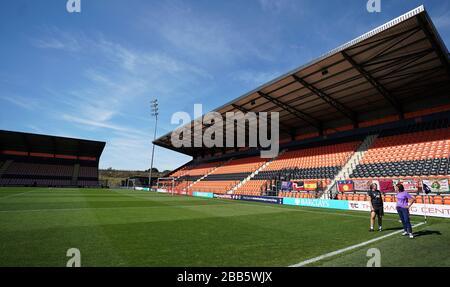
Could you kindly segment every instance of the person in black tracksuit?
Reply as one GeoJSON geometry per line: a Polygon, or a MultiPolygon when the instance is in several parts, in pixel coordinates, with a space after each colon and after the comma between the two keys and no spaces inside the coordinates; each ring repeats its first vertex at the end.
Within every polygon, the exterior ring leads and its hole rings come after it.
{"type": "Polygon", "coordinates": [[[384,214],[383,197],[382,193],[376,188],[378,188],[376,183],[372,183],[370,186],[370,190],[369,190],[368,194],[370,197],[371,216],[370,219],[370,232],[373,232],[374,230],[375,217],[377,216],[378,220],[378,227],[379,225],[378,231],[382,231],[382,218],[384,214]]]}

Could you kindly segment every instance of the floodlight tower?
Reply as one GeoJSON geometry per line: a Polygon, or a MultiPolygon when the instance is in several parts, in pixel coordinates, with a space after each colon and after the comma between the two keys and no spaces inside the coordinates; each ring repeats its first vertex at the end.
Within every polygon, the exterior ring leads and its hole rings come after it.
{"type": "Polygon", "coordinates": [[[153,165],[154,153],[155,145],[153,142],[155,139],[156,141],[157,124],[158,120],[158,101],[159,100],[155,99],[151,101],[151,116],[154,117],[155,117],[155,122],[154,135],[152,143],[152,150],[151,165],[149,175],[149,192],[151,188],[151,182],[153,165]]]}

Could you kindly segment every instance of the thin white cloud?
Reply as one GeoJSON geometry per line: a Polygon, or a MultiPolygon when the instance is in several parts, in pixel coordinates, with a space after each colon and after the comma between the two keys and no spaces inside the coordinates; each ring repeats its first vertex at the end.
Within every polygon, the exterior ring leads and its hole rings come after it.
{"type": "Polygon", "coordinates": [[[62,114],[61,117],[63,120],[77,124],[83,125],[83,126],[99,128],[112,130],[114,131],[121,132],[123,136],[123,134],[143,136],[147,136],[148,134],[132,128],[120,125],[99,121],[78,117],[72,115],[66,114],[62,114]]]}
{"type": "Polygon", "coordinates": [[[164,95],[170,95],[176,85],[174,85],[174,78],[181,79],[185,78],[184,82],[195,81],[193,74],[197,77],[210,78],[209,74],[196,67],[163,54],[148,52],[137,52],[102,38],[95,40],[84,37],[80,43],[91,49],[96,48],[98,52],[93,55],[85,55],[98,57],[98,61],[104,60],[105,65],[87,69],[83,75],[87,81],[82,81],[78,86],[63,92],[52,91],[55,100],[70,108],[72,115],[81,116],[86,119],[100,123],[109,121],[119,114],[126,117],[127,104],[135,99],[146,98],[153,94],[164,95]]]}
{"type": "Polygon", "coordinates": [[[63,50],[71,52],[76,52],[81,50],[82,44],[79,39],[80,35],[75,36],[68,32],[63,31],[55,27],[46,27],[42,29],[44,34],[39,38],[31,38],[31,44],[37,48],[44,49],[50,49],[63,50]]]}
{"type": "Polygon", "coordinates": [[[34,45],[39,48],[46,49],[63,49],[67,46],[59,40],[57,39],[51,38],[49,39],[38,39],[33,41],[34,45]]]}
{"type": "Polygon", "coordinates": [[[283,13],[283,15],[290,14],[294,14],[298,16],[296,17],[303,15],[308,8],[307,3],[302,0],[257,0],[260,6],[262,11],[269,13],[278,14],[283,13]]]}
{"type": "Polygon", "coordinates": [[[437,29],[445,29],[450,28],[450,11],[448,11],[445,13],[435,18],[433,21],[437,29]]]}
{"type": "Polygon", "coordinates": [[[276,12],[277,12],[281,11],[288,1],[282,0],[258,0],[259,3],[263,11],[276,12]]]}
{"type": "MultiPolygon", "coordinates": [[[[81,77],[76,85],[71,84],[62,89],[53,88],[53,100],[58,102],[61,108],[60,119],[81,129],[91,132],[98,131],[108,135],[104,161],[111,163],[123,163],[118,159],[125,154],[132,154],[149,149],[149,143],[145,140],[141,141],[130,137],[149,138],[150,132],[132,132],[133,128],[152,127],[148,122],[144,123],[137,117],[142,117],[132,109],[138,105],[142,115],[142,105],[146,105],[150,99],[156,96],[160,99],[162,105],[170,105],[175,99],[178,106],[182,106],[203,95],[194,94],[190,91],[212,79],[211,66],[218,62],[234,64],[249,58],[267,61],[273,61],[269,44],[261,45],[263,39],[271,38],[270,31],[264,31],[261,41],[255,41],[255,36],[250,30],[244,31],[227,19],[206,15],[199,15],[190,9],[184,9],[185,4],[177,2],[177,7],[170,7],[165,11],[153,11],[156,17],[146,17],[145,23],[152,26],[156,33],[154,37],[158,37],[170,44],[168,49],[161,50],[143,49],[113,40],[95,31],[84,32],[74,31],[62,31],[56,28],[48,28],[37,38],[32,39],[33,46],[45,50],[56,50],[75,53],[80,62],[95,63],[95,66],[86,67],[78,73],[81,77]],[[111,151],[116,151],[119,156],[113,156],[111,151]]],[[[255,73],[247,71],[236,75],[234,79],[251,85],[264,83],[274,77],[272,73],[255,73]]],[[[134,163],[150,161],[150,157],[141,157],[137,156],[134,163]]],[[[158,131],[169,131],[166,126],[159,126],[158,131]]],[[[211,88],[206,86],[201,89],[202,93],[211,88]]],[[[168,160],[165,164],[173,166],[173,161],[168,160]]]]}
{"type": "Polygon", "coordinates": [[[41,134],[45,134],[43,133],[47,132],[42,129],[34,125],[30,125],[32,124],[28,125],[27,124],[27,128],[36,133],[41,134]]]}
{"type": "Polygon", "coordinates": [[[38,102],[34,99],[24,97],[14,95],[16,96],[0,96],[0,100],[8,102],[15,105],[15,106],[28,110],[35,110],[39,107],[38,102]]]}
{"type": "MultiPolygon", "coordinates": [[[[178,1],[176,4],[157,11],[149,11],[147,15],[142,19],[143,26],[146,26],[153,30],[174,47],[191,58],[203,63],[207,62],[210,67],[214,63],[234,63],[240,60],[250,57],[270,61],[274,60],[271,55],[267,50],[267,45],[261,45],[257,42],[249,41],[249,37],[255,37],[255,31],[247,31],[238,27],[231,21],[225,18],[198,13],[192,9],[186,8],[184,3],[178,1]]],[[[264,39],[270,38],[269,31],[264,31],[264,39]]]]}
{"type": "MultiPolygon", "coordinates": [[[[181,101],[178,97],[188,87],[194,83],[213,78],[208,72],[196,66],[174,57],[166,53],[157,51],[141,51],[107,39],[102,35],[90,36],[80,33],[63,33],[57,29],[50,29],[51,33],[47,32],[45,39],[41,41],[33,39],[31,44],[41,49],[56,49],[70,53],[77,52],[80,59],[88,59],[95,58],[95,65],[85,69],[81,75],[76,86],[69,86],[61,91],[52,87],[46,89],[46,93],[50,95],[52,100],[57,102],[61,112],[53,116],[57,118],[87,132],[99,132],[99,135],[107,135],[107,145],[102,158],[102,166],[107,167],[112,166],[116,168],[148,168],[150,157],[149,153],[151,145],[151,127],[148,123],[149,119],[142,121],[142,116],[129,110],[130,105],[141,102],[140,106],[145,103],[154,95],[158,95],[160,99],[168,101],[172,97],[177,97],[181,101]],[[128,124],[116,124],[124,121],[128,124]],[[77,49],[67,47],[77,46],[77,49]],[[144,122],[146,127],[142,128],[144,122]]],[[[159,162],[166,168],[174,168],[177,161],[160,158],[159,162]]],[[[159,131],[168,130],[160,126],[159,131]]]]}

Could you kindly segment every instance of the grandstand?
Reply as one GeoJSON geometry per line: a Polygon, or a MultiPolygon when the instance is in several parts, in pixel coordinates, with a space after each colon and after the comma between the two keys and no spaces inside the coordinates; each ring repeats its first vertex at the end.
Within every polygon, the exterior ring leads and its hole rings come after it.
{"type": "MultiPolygon", "coordinates": [[[[175,180],[175,192],[208,192],[221,194],[240,195],[366,200],[365,191],[352,188],[342,191],[339,186],[345,180],[355,184],[360,181],[367,185],[369,181],[391,180],[390,187],[396,181],[414,181],[418,187],[412,191],[421,193],[423,180],[448,181],[450,174],[449,158],[450,146],[450,64],[448,52],[427,12],[421,6],[339,47],[311,62],[275,79],[213,111],[224,115],[228,112],[280,112],[280,152],[277,157],[266,159],[259,158],[260,148],[248,148],[228,147],[224,148],[186,147],[177,148],[171,145],[169,133],[155,140],[155,144],[193,157],[192,161],[170,174],[175,180]],[[289,188],[282,187],[285,182],[295,183],[289,188]]],[[[423,200],[439,204],[450,204],[450,197],[443,196],[438,192],[423,200]]],[[[246,122],[245,131],[250,127],[246,122]]],[[[387,201],[394,199],[386,196],[387,201]]]]}
{"type": "Polygon", "coordinates": [[[33,186],[56,187],[95,187],[99,186],[98,170],[99,159],[106,143],[93,141],[60,137],[17,132],[7,131],[0,131],[0,186],[33,186]]]}

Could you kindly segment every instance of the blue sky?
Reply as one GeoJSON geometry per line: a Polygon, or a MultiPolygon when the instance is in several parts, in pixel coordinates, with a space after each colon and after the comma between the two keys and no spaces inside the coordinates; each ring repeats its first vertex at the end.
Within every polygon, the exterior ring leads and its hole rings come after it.
{"type": "MultiPolygon", "coordinates": [[[[161,114],[158,135],[164,134],[177,127],[170,124],[171,115],[179,110],[193,114],[194,103],[203,103],[205,113],[310,60],[422,4],[426,7],[447,46],[450,41],[450,0],[405,1],[382,0],[382,13],[369,14],[366,9],[366,0],[222,0],[169,1],[127,0],[81,0],[82,13],[69,14],[66,10],[66,0],[6,0],[1,3],[0,20],[0,129],[57,135],[106,141],[107,145],[101,159],[100,166],[121,169],[147,169],[150,165],[153,120],[150,116],[149,101],[156,96],[160,102],[161,114]]],[[[154,166],[160,169],[173,169],[191,158],[157,147],[154,166]]]]}

